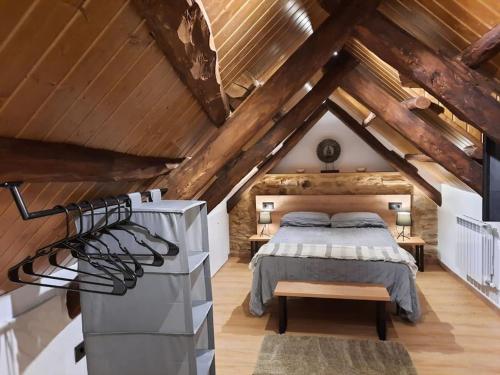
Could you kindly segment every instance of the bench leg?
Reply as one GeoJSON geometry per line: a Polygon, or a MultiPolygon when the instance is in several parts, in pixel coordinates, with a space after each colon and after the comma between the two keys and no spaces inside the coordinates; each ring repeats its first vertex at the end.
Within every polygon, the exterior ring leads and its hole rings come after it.
{"type": "Polygon", "coordinates": [[[377,301],[376,304],[376,324],[378,336],[380,340],[386,340],[386,302],[381,301],[377,301]]]}
{"type": "Polygon", "coordinates": [[[287,328],[287,297],[285,296],[280,296],[278,297],[279,301],[279,332],[280,334],[284,334],[287,328]]]}

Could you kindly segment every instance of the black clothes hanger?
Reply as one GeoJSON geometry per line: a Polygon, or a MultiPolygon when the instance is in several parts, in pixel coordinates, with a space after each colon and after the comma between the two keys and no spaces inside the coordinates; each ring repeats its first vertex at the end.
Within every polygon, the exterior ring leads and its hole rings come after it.
{"type": "MultiPolygon", "coordinates": [[[[153,261],[150,263],[142,263],[140,264],[158,267],[162,266],[164,264],[164,260],[163,256],[150,246],[144,241],[138,239],[134,232],[121,225],[121,209],[118,205],[118,214],[119,220],[115,223],[109,226],[107,220],[106,221],[105,226],[107,233],[111,235],[110,227],[115,230],[123,231],[127,233],[132,236],[136,243],[145,248],[153,255],[153,261]]],[[[125,223],[129,222],[133,212],[131,208],[127,211],[129,212],[128,216],[124,220],[125,223]]],[[[150,254],[135,254],[138,256],[150,256],[150,254]]],[[[119,202],[118,197],[112,197],[115,199],[119,202]]]]}
{"type": "MultiPolygon", "coordinates": [[[[144,275],[144,271],[141,265],[137,260],[134,255],[132,255],[126,247],[122,245],[118,238],[111,233],[110,232],[110,236],[116,241],[119,248],[124,254],[124,255],[132,260],[132,262],[128,262],[122,259],[119,254],[112,254],[110,249],[107,243],[101,240],[99,234],[101,232],[106,232],[107,230],[106,226],[95,229],[94,209],[94,205],[89,201],[83,201],[80,203],[84,204],[84,203],[89,205],[91,214],[91,224],[90,229],[83,235],[88,237],[92,240],[94,240],[98,242],[104,246],[109,256],[117,256],[123,264],[134,264],[134,273],[137,277],[141,277],[144,275]]],[[[105,217],[106,225],[108,222],[108,206],[106,201],[104,201],[105,207],[105,217]]],[[[121,219],[120,208],[118,212],[118,223],[121,219]]],[[[81,207],[79,205],[79,211],[81,211],[81,207]]],[[[118,200],[117,202],[118,206],[120,203],[118,200]]]]}
{"type": "Polygon", "coordinates": [[[130,214],[127,221],[118,225],[122,227],[127,225],[131,225],[139,228],[143,230],[147,235],[160,241],[167,245],[167,256],[176,256],[179,252],[179,247],[174,243],[164,238],[156,233],[151,232],[148,228],[131,220],[132,212],[132,202],[129,196],[124,196],[130,211],[130,214]]]}
{"type": "Polygon", "coordinates": [[[90,256],[94,261],[103,261],[104,263],[99,263],[103,267],[111,271],[121,273],[124,281],[127,288],[134,288],[137,281],[137,277],[133,270],[115,253],[103,254],[100,248],[94,245],[92,242],[85,238],[85,236],[88,232],[83,233],[83,211],[80,205],[74,203],[69,206],[76,207],[79,217],[79,225],[80,229],[78,235],[72,240],[75,242],[96,250],[97,253],[93,253],[89,254],[88,251],[85,251],[86,255],[90,256]]]}
{"type": "Polygon", "coordinates": [[[101,279],[112,281],[108,283],[86,280],[82,280],[78,278],[68,278],[35,273],[33,265],[36,260],[54,254],[61,249],[66,247],[62,246],[63,242],[70,238],[69,221],[69,212],[65,207],[66,219],[66,235],[65,239],[54,243],[38,250],[36,255],[27,257],[20,263],[9,269],[8,274],[10,280],[19,283],[40,286],[44,286],[75,291],[82,291],[101,294],[114,295],[122,295],[126,293],[127,288],[123,281],[101,266],[99,263],[95,262],[79,249],[70,247],[72,254],[76,253],[94,268],[100,271],[107,276],[85,272],[62,266],[56,265],[57,267],[69,270],[76,273],[85,274],[101,279]],[[21,267],[26,275],[61,281],[70,282],[69,286],[63,285],[51,284],[39,281],[25,280],[21,279],[20,274],[21,267]],[[81,285],[93,285],[108,288],[106,289],[89,289],[85,287],[81,287],[81,285]]]}

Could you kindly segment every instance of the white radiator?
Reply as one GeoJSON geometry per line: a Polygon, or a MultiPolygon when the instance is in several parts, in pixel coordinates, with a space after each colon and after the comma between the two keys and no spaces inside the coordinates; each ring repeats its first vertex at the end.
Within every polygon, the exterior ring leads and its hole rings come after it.
{"type": "Polygon", "coordinates": [[[498,303],[498,286],[499,272],[498,265],[499,249],[498,236],[496,230],[488,224],[465,216],[459,216],[457,219],[457,241],[456,264],[460,275],[496,304],[498,303]]]}

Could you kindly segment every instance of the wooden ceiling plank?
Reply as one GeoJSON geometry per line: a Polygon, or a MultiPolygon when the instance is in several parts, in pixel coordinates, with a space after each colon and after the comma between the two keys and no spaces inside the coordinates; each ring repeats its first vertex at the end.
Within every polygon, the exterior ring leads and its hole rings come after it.
{"type": "Polygon", "coordinates": [[[379,1],[345,1],[342,11],[335,17],[331,17],[321,25],[319,29],[308,38],[275,73],[265,84],[254,92],[238,109],[226,123],[209,147],[205,149],[186,162],[179,172],[171,175],[170,189],[166,196],[184,199],[188,199],[194,196],[224,165],[228,161],[237,154],[254,132],[271,120],[273,116],[307,81],[314,74],[328,61],[335,51],[340,50],[349,36],[356,22],[362,20],[374,10],[379,1]]]}
{"type": "Polygon", "coordinates": [[[64,31],[66,26],[74,17],[78,17],[78,12],[77,1],[72,0],[70,4],[59,2],[37,2],[36,6],[29,13],[15,30],[11,37],[7,39],[0,44],[0,61],[9,61],[9,64],[4,64],[0,70],[0,108],[16,89],[16,88],[29,74],[31,70],[54,42],[60,33],[64,31]],[[31,43],[25,43],[27,39],[31,43]]]}
{"type": "Polygon", "coordinates": [[[83,12],[78,12],[54,41],[33,66],[30,71],[17,86],[15,90],[3,105],[0,121],[3,136],[15,136],[16,132],[23,127],[37,110],[54,91],[59,88],[61,83],[85,57],[98,37],[103,31],[107,29],[110,23],[125,6],[122,2],[108,2],[102,3],[93,1],[84,5],[83,12]]]}
{"type": "Polygon", "coordinates": [[[217,54],[215,50],[214,43],[209,21],[202,4],[199,0],[191,1],[184,0],[173,2],[158,0],[154,1],[144,0],[133,0],[134,3],[150,28],[159,46],[181,79],[191,91],[214,124],[219,126],[224,123],[229,114],[227,99],[221,84],[217,54]]]}
{"type": "Polygon", "coordinates": [[[317,121],[315,114],[317,109],[338,86],[343,75],[352,70],[357,62],[346,53],[340,53],[329,65],[327,71],[321,80],[260,139],[247,150],[241,152],[227,163],[217,175],[217,180],[202,194],[202,199],[207,201],[209,210],[217,206],[238,183],[256,166],[260,163],[289,135],[300,127],[310,117],[317,121]]]}
{"type": "Polygon", "coordinates": [[[282,147],[273,154],[269,155],[258,167],[257,172],[239,188],[237,192],[228,199],[227,206],[227,211],[229,212],[234,208],[241,198],[242,195],[277,165],[303,138],[309,131],[323,116],[327,110],[325,105],[320,105],[313,114],[286,138],[282,145],[282,147]]]}
{"type": "MultiPolygon", "coordinates": [[[[137,34],[143,22],[130,5],[126,6],[118,11],[114,18],[94,41],[88,49],[54,88],[24,125],[19,127],[15,137],[34,139],[39,139],[35,134],[35,128],[47,130],[47,124],[54,124],[93,83],[101,77],[101,72],[113,58],[117,54],[123,49],[126,44],[133,40],[137,44],[143,44],[152,39],[148,34],[137,34]]],[[[25,97],[21,96],[24,100],[17,103],[18,107],[24,108],[25,97]]]]}
{"type": "Polygon", "coordinates": [[[480,38],[471,44],[457,56],[458,60],[473,69],[475,69],[495,56],[500,50],[500,24],[498,24],[480,38]]]}
{"type": "Polygon", "coordinates": [[[356,74],[347,74],[340,86],[351,95],[373,111],[379,117],[395,129],[409,141],[413,143],[419,150],[432,158],[438,163],[480,194],[482,190],[482,166],[470,158],[438,131],[407,109],[364,74],[357,71],[356,74]]]}
{"type": "Polygon", "coordinates": [[[500,117],[500,105],[495,99],[486,93],[489,89],[481,86],[475,72],[462,65],[436,53],[426,46],[399,28],[378,12],[367,21],[355,28],[355,37],[390,65],[417,82],[424,88],[435,96],[457,115],[476,126],[495,140],[500,141],[500,127],[497,122],[500,117]]]}
{"type": "Polygon", "coordinates": [[[139,27],[136,31],[131,33],[129,37],[124,43],[112,56],[106,63],[77,95],[60,113],[46,112],[44,109],[36,115],[31,124],[24,129],[22,134],[23,138],[34,139],[44,139],[51,138],[52,134],[56,134],[60,141],[66,141],[72,132],[91,111],[98,105],[100,100],[106,96],[121,79],[130,72],[131,67],[139,61],[145,52],[150,50],[154,43],[148,33],[145,23],[139,27]]]}
{"type": "MultiPolygon", "coordinates": [[[[270,28],[264,31],[262,40],[257,43],[247,51],[242,50],[238,57],[238,62],[224,67],[221,73],[223,77],[223,81],[226,86],[240,77],[243,72],[257,65],[257,61],[261,61],[265,60],[272,61],[276,64],[275,60],[267,58],[262,53],[262,51],[268,52],[270,44],[281,46],[280,51],[283,54],[283,51],[288,51],[288,49],[283,47],[284,41],[289,40],[285,35],[296,29],[294,29],[294,25],[291,20],[283,16],[281,16],[270,28]],[[287,29],[286,33],[282,32],[287,29]]],[[[300,9],[298,9],[289,17],[293,18],[300,9]]],[[[286,52],[284,55],[289,55],[286,52]]]]}
{"type": "MultiPolygon", "coordinates": [[[[267,24],[275,17],[280,14],[279,8],[282,4],[274,0],[274,2],[270,1],[263,6],[263,10],[259,11],[259,7],[256,7],[248,17],[234,29],[230,37],[217,44],[217,51],[220,57],[220,63],[227,58],[230,52],[236,48],[240,50],[245,49],[246,44],[254,37],[258,34],[260,29],[264,29],[267,24]]],[[[259,6],[263,4],[262,2],[259,6]]]]}
{"type": "Polygon", "coordinates": [[[264,25],[259,25],[261,30],[257,30],[252,33],[249,41],[246,42],[244,46],[241,46],[242,40],[239,40],[232,45],[227,53],[224,54],[220,53],[221,76],[224,76],[225,68],[229,67],[233,65],[233,61],[235,61],[241,53],[246,53],[248,54],[250,50],[252,50],[255,45],[260,45],[265,38],[271,31],[274,28],[281,24],[286,17],[286,15],[281,12],[276,12],[271,18],[266,21],[264,25]],[[230,54],[231,51],[234,51],[234,53],[230,54]]]}
{"type": "Polygon", "coordinates": [[[393,167],[414,184],[427,196],[439,206],[441,206],[442,201],[440,192],[418,174],[418,169],[412,165],[393,151],[389,150],[374,136],[336,103],[328,99],[326,103],[328,109],[357,135],[364,141],[393,167]]]}

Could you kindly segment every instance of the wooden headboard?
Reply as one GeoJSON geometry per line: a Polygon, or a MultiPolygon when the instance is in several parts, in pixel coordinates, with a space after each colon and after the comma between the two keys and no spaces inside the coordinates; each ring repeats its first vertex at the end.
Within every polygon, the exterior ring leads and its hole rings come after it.
{"type": "MultiPolygon", "coordinates": [[[[404,210],[411,211],[411,194],[403,195],[256,195],[256,217],[258,220],[258,212],[262,210],[262,202],[274,202],[274,209],[271,214],[272,222],[269,227],[269,231],[272,235],[279,229],[279,225],[281,218],[285,213],[295,211],[302,211],[325,212],[331,214],[346,212],[366,211],[370,212],[374,212],[380,215],[388,225],[390,230],[395,233],[396,227],[395,223],[396,219],[396,211],[389,210],[388,206],[389,202],[401,202],[404,210]]],[[[261,233],[262,225],[256,223],[257,227],[257,233],[261,233]]]]}

